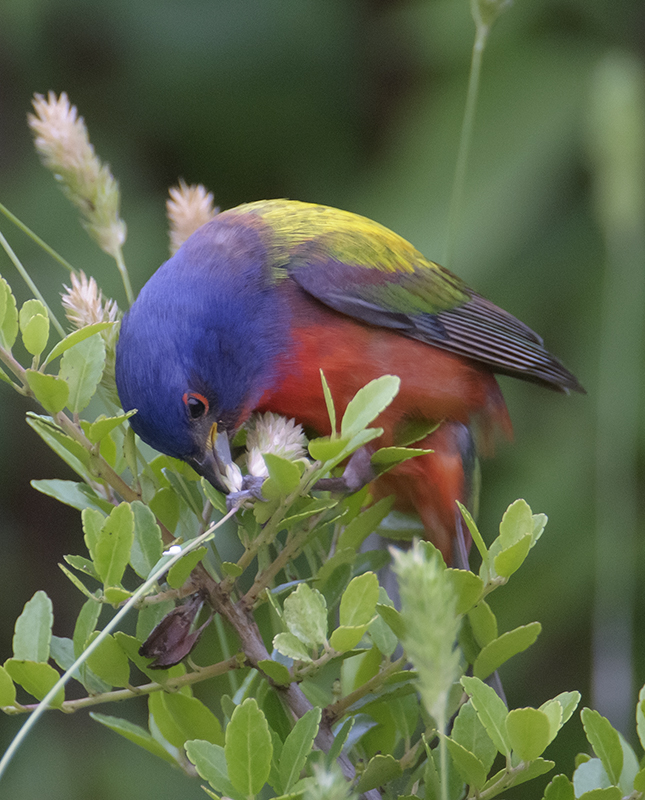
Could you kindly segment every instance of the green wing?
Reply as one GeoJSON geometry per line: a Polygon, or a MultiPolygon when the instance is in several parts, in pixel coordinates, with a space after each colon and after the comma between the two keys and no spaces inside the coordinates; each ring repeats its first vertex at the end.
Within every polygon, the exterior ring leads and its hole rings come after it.
{"type": "Polygon", "coordinates": [[[522,322],[468,288],[461,279],[437,264],[428,260],[405,240],[388,229],[366,218],[336,209],[284,200],[274,200],[248,204],[231,211],[260,216],[270,229],[268,240],[275,277],[278,281],[288,276],[309,294],[333,309],[372,325],[395,329],[407,336],[488,365],[495,371],[536,382],[560,391],[584,391],[575,377],[545,349],[541,338],[522,322]]]}

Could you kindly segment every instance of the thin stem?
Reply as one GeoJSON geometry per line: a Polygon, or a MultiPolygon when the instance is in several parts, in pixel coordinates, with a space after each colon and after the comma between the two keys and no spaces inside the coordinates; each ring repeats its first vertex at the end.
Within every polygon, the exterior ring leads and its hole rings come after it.
{"type": "Polygon", "coordinates": [[[0,213],[4,214],[11,222],[30,238],[49,255],[71,273],[76,273],[75,268],[64,258],[12,213],[0,202],[0,213]]]}
{"type": "Polygon", "coordinates": [[[313,528],[326,512],[326,510],[312,519],[315,521],[302,531],[289,536],[283,549],[271,563],[257,575],[253,585],[243,598],[250,608],[254,605],[258,597],[274,578],[286,565],[291,560],[295,557],[311,533],[313,528]]]}
{"type": "MultiPolygon", "coordinates": [[[[81,709],[111,702],[119,702],[143,695],[151,694],[156,691],[166,691],[177,690],[184,686],[194,684],[226,673],[245,666],[244,657],[233,656],[225,660],[189,673],[169,679],[163,683],[151,682],[147,684],[106,692],[73,700],[64,701],[61,706],[55,709],[49,705],[47,709],[63,711],[65,713],[73,713],[81,709]]],[[[10,715],[33,712],[39,708],[40,704],[29,704],[27,705],[1,707],[3,712],[10,715]]]]}
{"type": "Polygon", "coordinates": [[[343,716],[350,707],[355,703],[371,692],[379,688],[389,676],[401,670],[406,662],[406,657],[402,656],[390,664],[357,689],[324,709],[324,716],[330,725],[332,725],[343,716]]]}
{"type": "Polygon", "coordinates": [[[134,303],[134,296],[129,277],[128,271],[124,261],[121,249],[119,248],[117,252],[114,256],[117,266],[121,276],[125,291],[127,301],[130,306],[134,303]]]}
{"type": "Polygon", "coordinates": [[[463,195],[472,135],[479,88],[483,53],[487,42],[490,26],[482,22],[477,22],[476,34],[472,52],[468,88],[464,116],[461,129],[459,147],[449,211],[446,246],[443,265],[448,267],[453,257],[461,216],[463,195]]]}
{"type": "Polygon", "coordinates": [[[23,388],[13,384],[14,387],[18,392],[26,395],[31,393],[26,378],[26,372],[22,366],[13,356],[10,352],[0,347],[0,359],[13,374],[21,381],[23,388]]]}
{"type": "Polygon", "coordinates": [[[101,633],[84,651],[61,677],[43,699],[13,740],[0,761],[0,780],[11,760],[30,731],[47,708],[58,692],[67,683],[74,673],[87,659],[130,610],[157,582],[175,563],[187,553],[195,549],[214,535],[214,531],[236,512],[233,510],[201,536],[197,537],[178,549],[177,553],[169,556],[137,590],[104,628],[101,633]]]}
{"type": "Polygon", "coordinates": [[[27,285],[33,294],[45,307],[52,323],[62,338],[67,336],[62,326],[58,321],[53,312],[32,280],[24,267],[2,233],[0,233],[0,244],[3,248],[27,285]]]}

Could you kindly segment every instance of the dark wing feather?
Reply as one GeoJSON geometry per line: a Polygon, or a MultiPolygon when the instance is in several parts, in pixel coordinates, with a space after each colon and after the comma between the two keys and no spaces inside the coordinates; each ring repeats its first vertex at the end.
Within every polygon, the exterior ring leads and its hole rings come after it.
{"type": "Polygon", "coordinates": [[[392,272],[330,259],[320,241],[312,241],[298,249],[287,267],[290,276],[301,288],[331,308],[372,325],[394,329],[407,336],[488,365],[496,372],[534,382],[562,392],[585,391],[573,374],[545,348],[541,337],[518,319],[466,287],[457,277],[437,265],[426,262],[428,266],[417,264],[412,272],[392,272]]]}
{"type": "Polygon", "coordinates": [[[574,375],[546,350],[540,337],[520,321],[471,290],[454,274],[427,259],[403,238],[373,221],[338,209],[286,200],[269,200],[245,205],[223,213],[239,219],[262,220],[272,264],[273,280],[278,283],[288,276],[306,292],[331,308],[369,324],[396,330],[402,334],[490,366],[493,371],[535,382],[560,391],[584,391],[574,375]]]}

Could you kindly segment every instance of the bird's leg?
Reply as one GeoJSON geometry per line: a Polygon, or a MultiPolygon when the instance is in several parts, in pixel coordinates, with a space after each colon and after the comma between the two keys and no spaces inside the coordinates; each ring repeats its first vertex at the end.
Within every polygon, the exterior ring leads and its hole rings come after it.
{"type": "Polygon", "coordinates": [[[463,521],[461,513],[458,509],[455,513],[455,530],[456,534],[454,544],[454,550],[453,555],[454,565],[459,569],[466,570],[470,570],[469,559],[469,549],[466,544],[463,528],[463,521]]]}
{"type": "Polygon", "coordinates": [[[226,502],[227,510],[240,507],[246,502],[250,500],[255,500],[266,501],[261,491],[262,485],[266,479],[265,477],[250,475],[245,475],[243,478],[241,491],[231,492],[226,496],[226,502]]]}
{"type": "Polygon", "coordinates": [[[323,478],[316,482],[312,488],[316,490],[348,494],[355,493],[375,479],[377,475],[371,463],[371,451],[366,447],[361,447],[349,459],[342,476],[331,478],[323,478]]]}

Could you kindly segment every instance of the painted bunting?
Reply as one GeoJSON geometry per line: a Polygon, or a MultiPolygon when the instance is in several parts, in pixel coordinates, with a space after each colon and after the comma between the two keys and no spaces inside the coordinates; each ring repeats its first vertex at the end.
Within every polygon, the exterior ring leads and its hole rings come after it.
{"type": "Polygon", "coordinates": [[[319,372],[322,368],[340,415],[359,388],[380,375],[395,374],[402,380],[398,396],[375,422],[385,431],[373,448],[398,444],[412,425],[441,422],[437,429],[414,444],[435,452],[408,460],[372,483],[373,496],[396,495],[396,508],[419,513],[429,540],[451,561],[460,519],[455,501],[471,503],[476,453],[489,454],[495,429],[510,437],[512,423],[494,374],[508,374],[560,391],[584,391],[575,376],[544,348],[542,339],[523,323],[466,286],[458,277],[425,257],[400,236],[369,219],[333,208],[287,200],[269,200],[242,205],[219,214],[199,229],[149,280],[123,321],[116,356],[116,381],[124,410],[138,409],[129,422],[142,440],[162,452],[185,461],[217,486],[222,463],[230,458],[229,440],[253,411],[272,411],[295,419],[320,436],[331,433],[319,372]]]}

